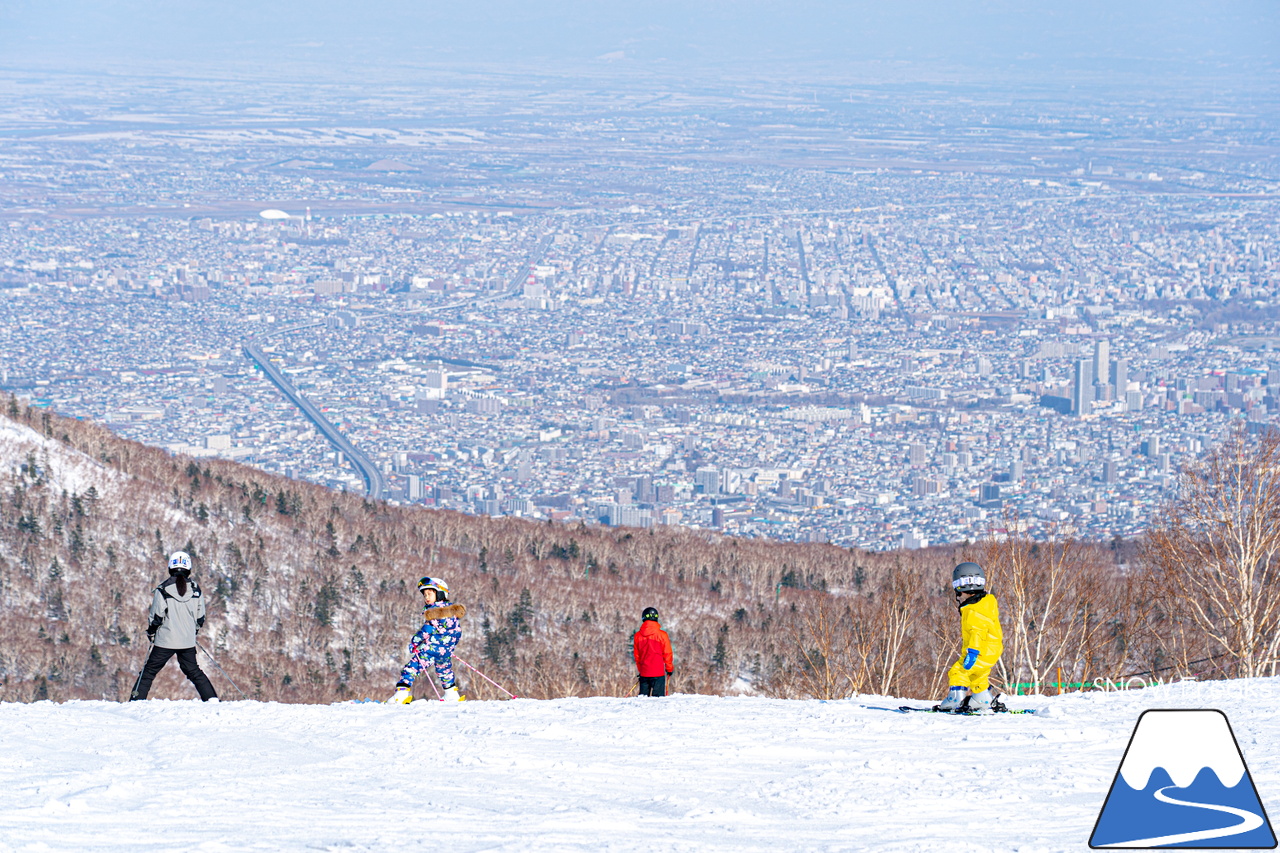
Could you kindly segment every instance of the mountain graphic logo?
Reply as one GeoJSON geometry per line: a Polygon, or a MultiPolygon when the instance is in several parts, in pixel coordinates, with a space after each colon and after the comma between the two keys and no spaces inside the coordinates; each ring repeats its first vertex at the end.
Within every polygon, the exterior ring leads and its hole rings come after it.
{"type": "Polygon", "coordinates": [[[1089,842],[1090,848],[1275,849],[1278,843],[1226,716],[1219,710],[1149,710],[1140,715],[1089,842]]]}

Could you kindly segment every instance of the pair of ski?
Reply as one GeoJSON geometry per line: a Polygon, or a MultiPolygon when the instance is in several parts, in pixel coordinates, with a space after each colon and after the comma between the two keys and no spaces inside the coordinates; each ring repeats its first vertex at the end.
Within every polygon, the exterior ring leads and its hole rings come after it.
{"type": "MultiPolygon", "coordinates": [[[[348,704],[386,704],[385,700],[382,700],[370,697],[347,700],[348,704]]],[[[436,699],[425,698],[413,703],[404,703],[407,704],[419,704],[426,701],[434,701],[439,702],[442,700],[436,699]]],[[[461,695],[459,701],[467,701],[466,695],[461,695]]]]}
{"type": "MultiPolygon", "coordinates": [[[[937,706],[927,707],[901,706],[895,710],[902,713],[917,712],[941,714],[955,716],[980,716],[979,712],[965,709],[954,711],[942,710],[937,706]]],[[[1013,709],[1003,708],[998,710],[993,708],[992,712],[998,714],[1035,715],[1040,712],[1035,709],[1013,709]]]]}
{"type": "MultiPolygon", "coordinates": [[[[928,707],[906,706],[899,706],[898,711],[902,713],[916,712],[946,714],[956,716],[975,716],[984,715],[977,711],[969,708],[969,697],[966,697],[960,707],[954,710],[943,710],[939,704],[928,707]]],[[[991,701],[990,712],[998,714],[1037,715],[1037,709],[1010,709],[997,696],[991,701]]]]}

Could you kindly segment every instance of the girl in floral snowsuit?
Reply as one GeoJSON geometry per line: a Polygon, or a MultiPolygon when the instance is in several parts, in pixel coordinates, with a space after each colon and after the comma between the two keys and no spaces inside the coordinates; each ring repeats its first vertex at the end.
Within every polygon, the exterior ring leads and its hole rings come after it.
{"type": "Polygon", "coordinates": [[[423,577],[417,585],[424,598],[424,623],[412,638],[409,648],[410,658],[403,669],[394,694],[386,701],[390,704],[408,704],[412,699],[412,686],[419,675],[430,666],[434,666],[435,673],[443,689],[443,701],[461,701],[452,669],[452,653],[461,637],[461,617],[465,615],[465,606],[448,603],[448,586],[442,579],[423,577]]]}

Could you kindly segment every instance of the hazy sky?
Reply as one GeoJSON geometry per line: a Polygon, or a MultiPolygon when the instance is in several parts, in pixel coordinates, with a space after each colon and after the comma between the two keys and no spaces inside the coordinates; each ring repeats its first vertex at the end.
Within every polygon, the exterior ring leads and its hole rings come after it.
{"type": "Polygon", "coordinates": [[[977,68],[1073,66],[1105,67],[1108,62],[1213,67],[1258,65],[1280,59],[1280,2],[1269,0],[897,0],[479,0],[129,0],[5,0],[0,5],[0,65],[121,63],[143,58],[200,60],[206,62],[261,61],[272,55],[345,62],[473,63],[596,62],[600,56],[638,64],[677,63],[688,67],[802,61],[833,63],[878,60],[960,64],[977,68]]]}

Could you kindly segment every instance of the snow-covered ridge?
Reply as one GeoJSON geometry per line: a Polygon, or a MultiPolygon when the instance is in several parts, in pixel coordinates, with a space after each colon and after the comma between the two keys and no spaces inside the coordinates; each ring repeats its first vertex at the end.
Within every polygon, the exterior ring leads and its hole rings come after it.
{"type": "Polygon", "coordinates": [[[1153,771],[1158,767],[1165,768],[1176,787],[1190,786],[1198,773],[1206,767],[1212,770],[1225,787],[1235,787],[1246,771],[1232,736],[1226,717],[1216,710],[1187,710],[1174,713],[1150,713],[1143,716],[1133,738],[1120,771],[1125,783],[1137,791],[1145,788],[1153,771]]]}
{"type": "Polygon", "coordinates": [[[11,474],[18,466],[26,464],[27,456],[33,456],[37,465],[53,488],[72,494],[83,494],[91,487],[96,488],[100,498],[111,497],[124,480],[124,475],[93,459],[80,451],[43,435],[25,424],[15,422],[5,417],[0,417],[0,459],[9,463],[11,474]]]}

